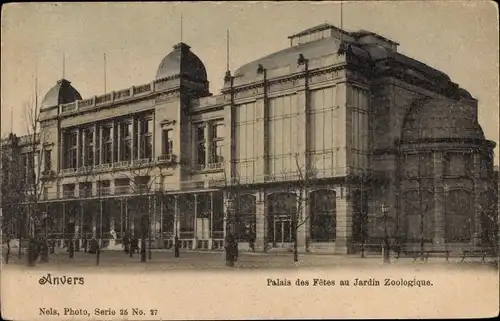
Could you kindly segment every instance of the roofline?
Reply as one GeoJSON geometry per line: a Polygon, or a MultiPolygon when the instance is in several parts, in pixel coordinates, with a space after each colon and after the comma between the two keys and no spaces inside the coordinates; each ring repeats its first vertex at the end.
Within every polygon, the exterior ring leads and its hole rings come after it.
{"type": "Polygon", "coordinates": [[[290,39],[302,36],[303,35],[309,34],[315,31],[321,31],[330,29],[334,29],[343,33],[347,35],[350,35],[350,33],[333,25],[329,24],[323,24],[313,27],[309,28],[298,33],[288,37],[288,39],[290,39]]]}
{"type": "Polygon", "coordinates": [[[375,37],[388,42],[395,45],[400,45],[400,43],[394,41],[378,34],[374,32],[370,31],[356,31],[358,32],[354,32],[348,33],[355,38],[357,37],[354,35],[358,34],[361,36],[371,35],[375,37]]]}

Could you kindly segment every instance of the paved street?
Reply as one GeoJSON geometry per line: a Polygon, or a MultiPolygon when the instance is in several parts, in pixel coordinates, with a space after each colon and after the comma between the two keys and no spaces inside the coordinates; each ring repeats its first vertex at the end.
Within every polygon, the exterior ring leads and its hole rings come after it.
{"type": "MultiPolygon", "coordinates": [[[[99,265],[96,267],[96,255],[83,252],[75,252],[74,257],[70,259],[67,252],[61,251],[50,255],[48,264],[38,262],[36,268],[42,269],[47,267],[59,269],[72,268],[76,266],[87,269],[99,269],[115,267],[122,269],[168,270],[173,269],[185,270],[190,269],[226,269],[224,252],[192,251],[181,252],[179,258],[175,258],[172,251],[152,251],[152,259],[144,263],[140,263],[140,254],[134,254],[132,258],[122,251],[101,251],[99,265]]],[[[299,263],[293,263],[293,253],[274,252],[270,253],[261,253],[241,252],[234,267],[244,269],[265,269],[286,268],[351,266],[373,268],[384,266],[381,255],[371,255],[363,259],[358,255],[351,255],[299,254],[299,263]]],[[[402,258],[398,259],[392,258],[391,266],[434,266],[438,265],[456,268],[464,268],[473,266],[494,267],[490,262],[495,259],[489,258],[485,260],[491,264],[481,262],[481,258],[469,258],[464,262],[460,264],[461,258],[452,256],[447,263],[444,258],[429,258],[427,262],[421,262],[418,258],[414,263],[412,258],[402,258]]],[[[26,259],[23,254],[20,261],[15,250],[9,261],[9,266],[26,266],[26,259]]]]}

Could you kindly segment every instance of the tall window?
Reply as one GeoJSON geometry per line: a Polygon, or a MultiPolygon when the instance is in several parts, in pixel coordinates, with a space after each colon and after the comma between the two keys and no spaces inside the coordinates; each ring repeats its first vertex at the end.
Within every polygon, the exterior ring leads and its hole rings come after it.
{"type": "Polygon", "coordinates": [[[337,137],[335,130],[338,124],[338,119],[336,87],[330,87],[311,91],[310,96],[310,108],[308,112],[308,121],[310,125],[310,129],[308,133],[309,146],[310,160],[312,167],[318,171],[318,175],[325,175],[338,166],[336,162],[336,152],[337,148],[342,147],[342,143],[337,137]]]}
{"type": "Polygon", "coordinates": [[[300,119],[298,115],[298,107],[296,94],[269,99],[269,113],[268,132],[269,138],[268,142],[269,146],[269,174],[277,175],[279,177],[291,174],[297,171],[295,154],[298,153],[303,146],[298,131],[300,127],[300,119]]]}
{"type": "Polygon", "coordinates": [[[336,236],[336,196],[335,192],[326,190],[319,190],[311,193],[309,197],[311,201],[311,210],[310,214],[311,220],[311,240],[315,242],[323,242],[334,241],[336,236]]]}
{"type": "Polygon", "coordinates": [[[206,163],[206,149],[205,130],[205,126],[202,124],[195,126],[196,151],[196,165],[201,167],[205,167],[206,163]]]}
{"type": "Polygon", "coordinates": [[[52,167],[52,151],[50,150],[45,150],[44,155],[45,153],[45,158],[44,171],[50,171],[52,167]]]}
{"type": "Polygon", "coordinates": [[[84,153],[85,153],[83,161],[83,165],[85,166],[89,166],[93,165],[94,159],[94,143],[95,145],[94,136],[94,130],[92,129],[86,129],[84,132],[84,153]]]}
{"type": "Polygon", "coordinates": [[[28,174],[27,167],[27,163],[28,155],[26,154],[21,154],[20,161],[21,167],[20,165],[21,171],[21,177],[23,181],[23,183],[27,183],[27,172],[28,174]]]}
{"type": "Polygon", "coordinates": [[[63,156],[63,168],[65,169],[76,168],[77,142],[77,135],[76,131],[72,131],[74,132],[66,132],[63,134],[64,138],[63,151],[64,149],[63,156]]]}
{"type": "Polygon", "coordinates": [[[111,163],[112,161],[112,151],[113,153],[112,146],[112,135],[111,127],[103,127],[102,132],[102,154],[103,164],[111,163]]]}
{"type": "Polygon", "coordinates": [[[120,149],[120,160],[123,161],[131,161],[132,159],[132,123],[128,122],[120,124],[120,135],[121,139],[120,144],[121,144],[120,149]]]}
{"type": "Polygon", "coordinates": [[[236,169],[239,176],[245,178],[255,177],[255,163],[256,157],[261,157],[257,153],[257,149],[255,145],[262,139],[262,133],[258,132],[256,128],[257,120],[262,117],[262,110],[256,107],[255,102],[248,103],[236,106],[235,111],[235,127],[234,134],[235,150],[236,169]]]}
{"type": "Polygon", "coordinates": [[[221,123],[214,123],[211,127],[211,140],[210,163],[220,163],[224,161],[223,154],[224,132],[224,125],[221,123]]]}
{"type": "MultiPolygon", "coordinates": [[[[99,164],[100,162],[101,147],[100,144],[101,139],[100,135],[100,131],[97,129],[95,133],[95,136],[96,134],[94,145],[95,143],[95,155],[94,153],[95,164],[99,164]]],[[[92,165],[94,164],[89,164],[92,165]]]]}
{"type": "Polygon", "coordinates": [[[173,129],[166,129],[168,130],[163,130],[162,135],[163,136],[162,143],[163,141],[162,148],[162,153],[167,155],[169,154],[173,154],[173,147],[174,149],[173,142],[173,129]]]}
{"type": "Polygon", "coordinates": [[[152,156],[152,138],[153,124],[152,119],[145,118],[147,119],[139,119],[140,126],[140,130],[139,137],[140,135],[139,146],[139,158],[144,159],[150,159],[152,156]]]}
{"type": "Polygon", "coordinates": [[[78,136],[76,132],[73,132],[69,133],[69,155],[68,168],[77,168],[77,153],[78,143],[77,145],[78,136]]]}
{"type": "Polygon", "coordinates": [[[32,184],[35,178],[34,176],[35,170],[35,162],[34,157],[35,159],[33,152],[28,152],[27,155],[27,167],[26,171],[27,175],[27,180],[28,184],[32,184]]]}

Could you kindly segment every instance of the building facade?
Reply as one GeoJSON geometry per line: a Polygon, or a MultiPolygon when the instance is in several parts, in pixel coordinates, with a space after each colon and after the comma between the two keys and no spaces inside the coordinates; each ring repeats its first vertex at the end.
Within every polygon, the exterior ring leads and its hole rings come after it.
{"type": "Polygon", "coordinates": [[[46,94],[41,105],[40,135],[37,158],[40,195],[37,213],[47,213],[48,237],[61,238],[70,231],[74,239],[96,237],[117,242],[125,235],[139,236],[148,232],[155,247],[171,247],[175,235],[179,237],[183,249],[221,249],[227,232],[235,233],[243,249],[252,238],[257,251],[289,249],[296,239],[300,251],[322,251],[343,254],[359,251],[362,244],[380,244],[385,234],[405,248],[464,248],[490,246],[498,234],[496,191],[493,179],[493,142],[486,140],[477,119],[477,100],[443,73],[400,53],[396,42],[369,31],[348,32],[325,23],[291,36],[289,47],[244,65],[233,73],[226,71],[224,88],[216,95],[210,93],[204,64],[185,43],[180,43],[161,61],[154,80],[149,83],[84,99],[68,80],[62,79],[46,94]]]}

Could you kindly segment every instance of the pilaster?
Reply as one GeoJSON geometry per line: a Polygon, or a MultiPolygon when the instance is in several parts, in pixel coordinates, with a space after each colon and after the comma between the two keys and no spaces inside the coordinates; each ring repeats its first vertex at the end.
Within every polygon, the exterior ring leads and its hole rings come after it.
{"type": "Polygon", "coordinates": [[[337,191],[336,206],[336,231],[335,254],[350,254],[354,252],[354,249],[352,239],[352,223],[353,207],[352,200],[345,187],[341,187],[344,191],[337,191]]]}
{"type": "Polygon", "coordinates": [[[306,237],[307,239],[306,219],[308,215],[308,202],[306,201],[307,193],[306,191],[297,190],[296,192],[299,196],[297,202],[297,212],[298,218],[297,222],[301,225],[297,227],[297,246],[299,250],[307,250],[306,237]]]}
{"type": "Polygon", "coordinates": [[[76,132],[77,134],[77,146],[76,150],[77,158],[76,156],[77,162],[76,167],[78,168],[82,166],[82,164],[80,152],[82,150],[83,152],[83,149],[81,147],[82,142],[81,137],[81,129],[78,128],[76,132]]]}
{"type": "Polygon", "coordinates": [[[210,206],[211,206],[210,213],[210,224],[209,233],[208,248],[211,249],[213,248],[213,225],[214,207],[214,192],[211,192],[210,195],[211,199],[210,206]]]}
{"type": "Polygon", "coordinates": [[[59,164],[58,169],[59,171],[68,167],[68,165],[66,161],[66,157],[67,151],[65,150],[66,146],[66,141],[65,143],[66,135],[66,131],[62,130],[60,135],[61,139],[61,144],[59,148],[58,147],[59,155],[59,164]]]}
{"type": "MultiPolygon", "coordinates": [[[[93,137],[93,152],[92,150],[93,155],[92,160],[93,158],[93,163],[88,165],[95,166],[98,162],[98,161],[95,156],[96,156],[97,152],[96,154],[97,147],[99,143],[97,140],[97,124],[94,124],[93,137]]],[[[100,147],[100,145],[98,146],[100,147]]],[[[102,149],[98,149],[100,150],[102,149]]]]}
{"type": "Polygon", "coordinates": [[[82,136],[81,143],[81,153],[80,166],[78,167],[88,166],[87,161],[86,152],[87,154],[86,147],[86,135],[87,135],[86,131],[82,129],[81,132],[81,138],[82,136]]]}
{"type": "Polygon", "coordinates": [[[266,251],[266,226],[265,222],[266,222],[267,211],[265,199],[265,194],[262,190],[256,193],[256,228],[255,251],[266,251]]]}
{"type": "Polygon", "coordinates": [[[480,175],[481,167],[481,156],[482,156],[479,152],[473,153],[473,171],[472,169],[473,177],[473,207],[473,213],[472,236],[472,244],[473,248],[481,246],[481,235],[482,231],[481,224],[481,201],[480,196],[483,191],[483,188],[480,175]]]}
{"type": "Polygon", "coordinates": [[[443,166],[443,152],[434,152],[432,158],[433,156],[433,167],[434,189],[434,228],[433,243],[434,247],[445,247],[445,230],[446,226],[445,215],[445,198],[443,178],[444,169],[443,166]]]}
{"type": "MultiPolygon", "coordinates": [[[[141,142],[141,135],[142,123],[140,119],[137,119],[133,121],[137,123],[137,142],[136,159],[141,159],[141,148],[145,148],[142,146],[144,142],[141,142]]],[[[134,151],[131,153],[134,154],[134,151]]]]}
{"type": "Polygon", "coordinates": [[[194,231],[192,248],[194,251],[197,247],[197,238],[198,228],[197,224],[198,210],[198,194],[194,194],[194,231]]]}
{"type": "Polygon", "coordinates": [[[205,149],[205,166],[207,167],[211,162],[211,147],[210,149],[211,141],[209,136],[210,134],[209,124],[208,122],[204,124],[204,129],[205,149]]]}

